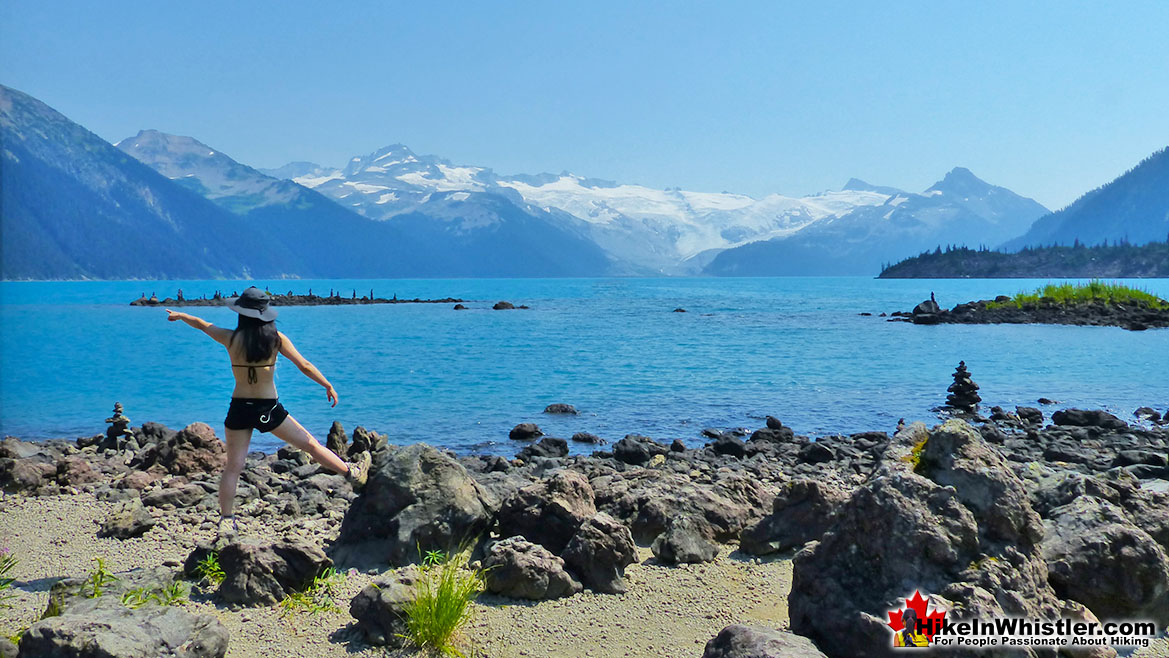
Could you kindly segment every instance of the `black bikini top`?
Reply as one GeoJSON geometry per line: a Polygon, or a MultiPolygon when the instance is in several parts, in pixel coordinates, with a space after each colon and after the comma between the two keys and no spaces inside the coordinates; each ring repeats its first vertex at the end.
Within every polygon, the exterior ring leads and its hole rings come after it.
{"type": "Polygon", "coordinates": [[[271,364],[232,364],[232,368],[248,368],[248,384],[254,384],[258,383],[258,376],[256,370],[257,367],[273,367],[277,364],[274,360],[271,364]]]}

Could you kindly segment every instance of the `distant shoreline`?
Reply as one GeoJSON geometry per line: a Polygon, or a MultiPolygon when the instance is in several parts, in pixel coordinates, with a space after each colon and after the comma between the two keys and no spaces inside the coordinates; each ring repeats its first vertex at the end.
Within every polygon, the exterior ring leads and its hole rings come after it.
{"type": "MultiPolygon", "coordinates": [[[[428,304],[443,303],[460,303],[467,300],[451,297],[436,299],[424,299],[420,298],[400,299],[396,296],[389,298],[374,297],[372,289],[369,295],[357,297],[355,289],[348,298],[337,292],[328,296],[324,296],[309,294],[299,295],[291,293],[287,294],[271,294],[272,306],[311,306],[418,303],[428,304]]],[[[167,297],[161,300],[153,295],[147,299],[145,295],[129,303],[133,306],[160,307],[166,306],[181,307],[200,307],[223,306],[224,300],[234,295],[229,296],[217,291],[210,297],[185,298],[180,290],[177,298],[167,297]]]]}

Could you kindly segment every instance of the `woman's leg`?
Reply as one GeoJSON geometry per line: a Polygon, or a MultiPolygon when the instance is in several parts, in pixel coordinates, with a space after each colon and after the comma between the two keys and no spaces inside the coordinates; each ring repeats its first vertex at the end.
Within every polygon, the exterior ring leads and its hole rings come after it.
{"type": "Polygon", "coordinates": [[[305,451],[319,464],[339,474],[345,475],[349,473],[349,467],[339,456],[319,443],[312,435],[290,415],[278,426],[270,432],[292,446],[305,451]]]}
{"type": "Polygon", "coordinates": [[[221,476],[218,496],[221,516],[226,517],[231,516],[239,477],[244,467],[253,429],[239,430],[225,429],[226,452],[226,461],[221,476]]]}

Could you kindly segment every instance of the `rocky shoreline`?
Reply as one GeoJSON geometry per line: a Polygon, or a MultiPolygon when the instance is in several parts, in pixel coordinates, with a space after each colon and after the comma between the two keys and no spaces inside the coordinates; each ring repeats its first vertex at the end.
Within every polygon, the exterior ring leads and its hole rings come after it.
{"type": "MultiPolygon", "coordinates": [[[[527,429],[515,433],[520,456],[461,456],[424,444],[393,446],[383,434],[333,425],[327,443],[342,455],[370,451],[375,467],[360,493],[289,448],[273,454],[250,453],[239,491],[242,540],[218,547],[226,579],[218,586],[196,578],[188,605],[127,607],[118,598],[135,589],[161,590],[194,575],[194,564],[211,550],[222,442],[201,422],[176,431],[151,422],[132,429],[117,412],[106,435],[31,443],[7,437],[0,443],[3,543],[29,563],[15,585],[20,606],[0,613],[4,636],[22,629],[20,657],[64,655],[81,643],[169,656],[378,655],[378,646],[400,644],[402,605],[412,590],[420,551],[449,548],[476,537],[473,559],[491,571],[467,640],[471,648],[490,656],[894,656],[885,611],[902,607],[910,583],[955,615],[1154,619],[1163,629],[1169,621],[1169,426],[1159,412],[1143,407],[1130,423],[1103,411],[1062,409],[1047,417],[1038,408],[994,409],[986,417],[965,410],[933,429],[922,424],[811,441],[772,417],[754,433],[707,431],[710,443],[696,450],[632,434],[591,455],[569,456],[565,442],[527,429]],[[329,566],[351,575],[340,589],[342,613],[313,618],[311,638],[271,632],[299,625],[280,616],[276,603],[329,566]],[[108,596],[85,597],[89,558],[60,547],[103,546],[118,558],[108,596]]],[[[1164,655],[1169,646],[1160,639],[1136,656],[1164,655]]],[[[16,647],[0,639],[0,657],[15,655],[16,647]]],[[[1115,656],[1105,647],[1070,655],[1115,656]]],[[[1010,656],[1057,655],[1029,649],[1010,656]]]]}
{"type": "Polygon", "coordinates": [[[891,321],[901,321],[924,325],[949,324],[1053,324],[1091,326],[1113,326],[1135,331],[1169,327],[1169,309],[1158,309],[1136,302],[1123,304],[1102,302],[1066,304],[1053,301],[1025,302],[1018,306],[1012,305],[1010,297],[1000,296],[993,300],[981,300],[962,303],[949,310],[943,309],[933,299],[922,302],[909,312],[894,312],[889,315],[891,321]]]}

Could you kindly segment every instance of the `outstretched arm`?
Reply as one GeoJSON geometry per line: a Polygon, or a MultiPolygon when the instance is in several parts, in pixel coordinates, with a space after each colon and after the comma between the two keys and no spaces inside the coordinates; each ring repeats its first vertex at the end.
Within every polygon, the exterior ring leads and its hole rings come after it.
{"type": "Polygon", "coordinates": [[[232,333],[231,330],[218,327],[202,319],[183,312],[176,312],[166,308],[168,315],[167,320],[172,322],[180,320],[191,326],[204,332],[214,340],[226,346],[230,341],[232,333]]]}
{"type": "Polygon", "coordinates": [[[337,393],[331,384],[319,370],[299,353],[291,341],[284,334],[280,333],[281,342],[280,353],[294,363],[302,373],[326,389],[327,397],[334,408],[338,401],[337,393]]]}

